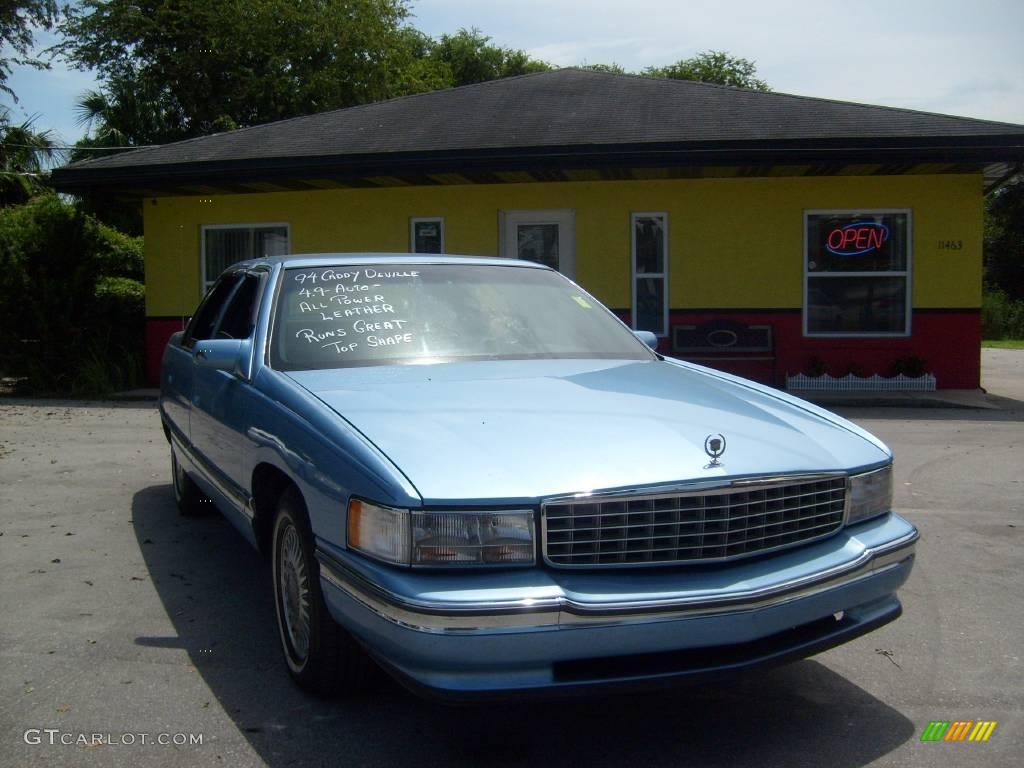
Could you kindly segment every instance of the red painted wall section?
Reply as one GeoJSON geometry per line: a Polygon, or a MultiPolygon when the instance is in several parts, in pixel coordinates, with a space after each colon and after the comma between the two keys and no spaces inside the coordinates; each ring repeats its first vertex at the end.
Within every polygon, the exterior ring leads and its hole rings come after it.
{"type": "Polygon", "coordinates": [[[159,385],[160,366],[164,349],[171,335],[184,329],[186,323],[180,318],[146,318],[146,367],[147,383],[152,386],[159,385]]]}
{"type": "Polygon", "coordinates": [[[981,330],[980,313],[976,311],[950,310],[914,310],[912,321],[912,336],[905,338],[875,339],[810,339],[801,337],[801,315],[797,313],[777,345],[782,375],[805,372],[811,355],[815,355],[823,361],[832,375],[846,375],[854,360],[867,376],[877,373],[883,376],[893,375],[892,365],[897,358],[912,355],[925,359],[927,370],[935,375],[937,387],[941,389],[974,389],[980,387],[980,356],[981,330]]]}
{"type": "MultiPolygon", "coordinates": [[[[700,325],[717,320],[727,319],[748,325],[767,325],[773,328],[774,360],[755,360],[750,358],[765,357],[764,353],[730,355],[725,351],[720,356],[742,358],[737,360],[715,359],[715,355],[702,356],[694,362],[783,388],[786,376],[809,372],[812,356],[822,361],[831,375],[841,376],[851,372],[851,366],[856,365],[858,375],[893,375],[892,366],[897,358],[913,355],[925,359],[927,369],[935,375],[939,389],[974,389],[980,387],[980,353],[981,331],[980,313],[975,310],[941,310],[914,310],[912,320],[912,335],[908,337],[872,338],[805,338],[802,332],[802,314],[799,310],[764,312],[670,312],[670,324],[700,325]]],[[[658,350],[666,355],[677,356],[672,350],[671,339],[663,339],[658,350]]],[[[616,310],[616,314],[629,324],[629,313],[616,310]]]]}
{"type": "MultiPolygon", "coordinates": [[[[944,310],[914,310],[912,322],[912,336],[905,338],[842,339],[816,339],[803,337],[801,311],[782,312],[692,313],[672,311],[670,324],[700,324],[725,318],[749,325],[767,325],[772,326],[775,350],[773,361],[743,359],[729,360],[700,359],[696,362],[779,387],[785,387],[785,376],[808,372],[811,356],[819,358],[833,375],[846,375],[855,360],[864,375],[892,375],[892,363],[899,357],[913,355],[923,358],[942,389],[974,389],[980,387],[980,350],[981,332],[980,313],[976,311],[944,310]]],[[[163,350],[170,336],[185,327],[181,318],[146,318],[146,337],[147,377],[151,385],[157,385],[163,350]]],[[[673,355],[670,339],[664,339],[658,349],[664,354],[673,355]]],[[[615,311],[625,322],[629,322],[629,312],[615,311]]],[[[760,354],[745,357],[764,357],[760,354]]]]}

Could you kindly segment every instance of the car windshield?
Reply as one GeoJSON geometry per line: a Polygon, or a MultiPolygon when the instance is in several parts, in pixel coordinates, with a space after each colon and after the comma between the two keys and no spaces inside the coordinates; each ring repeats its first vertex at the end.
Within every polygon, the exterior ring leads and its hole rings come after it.
{"type": "Polygon", "coordinates": [[[651,359],[651,352],[595,299],[555,272],[527,267],[468,264],[378,264],[286,269],[277,302],[271,349],[271,365],[282,370],[318,369],[387,364],[410,364],[474,360],[562,358],[651,359]]]}

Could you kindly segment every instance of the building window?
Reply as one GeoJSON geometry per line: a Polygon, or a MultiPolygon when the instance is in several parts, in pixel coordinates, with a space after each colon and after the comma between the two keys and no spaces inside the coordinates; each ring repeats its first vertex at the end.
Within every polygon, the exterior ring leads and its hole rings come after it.
{"type": "Polygon", "coordinates": [[[444,233],[444,219],[440,217],[425,217],[421,218],[412,218],[410,224],[411,253],[440,254],[445,252],[444,233]]]}
{"type": "Polygon", "coordinates": [[[204,294],[227,267],[234,263],[248,259],[284,255],[290,251],[290,236],[288,224],[280,223],[266,224],[220,225],[207,225],[202,227],[202,276],[204,294]]]}
{"type": "Polygon", "coordinates": [[[842,211],[805,211],[805,291],[804,334],[810,336],[901,336],[910,334],[911,215],[907,210],[846,210],[842,211]]]}
{"type": "Polygon", "coordinates": [[[634,213],[631,218],[632,228],[632,264],[633,286],[632,321],[634,329],[651,331],[660,336],[668,335],[668,291],[667,287],[668,253],[667,213],[634,213]]]}

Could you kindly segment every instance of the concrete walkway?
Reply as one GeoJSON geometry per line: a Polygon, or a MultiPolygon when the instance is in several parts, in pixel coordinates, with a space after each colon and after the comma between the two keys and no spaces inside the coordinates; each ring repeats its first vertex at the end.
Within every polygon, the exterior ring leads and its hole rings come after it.
{"type": "Polygon", "coordinates": [[[830,409],[838,407],[883,407],[966,408],[1000,410],[1000,406],[982,390],[937,390],[933,392],[827,392],[790,390],[793,395],[830,409]]]}
{"type": "Polygon", "coordinates": [[[827,408],[842,407],[903,407],[964,408],[1002,410],[1024,410],[1024,350],[982,349],[982,388],[974,390],[939,390],[932,392],[806,392],[794,391],[791,393],[827,408]]]}
{"type": "Polygon", "coordinates": [[[998,398],[1006,398],[1024,403],[1024,349],[982,349],[982,386],[990,396],[998,398]]]}

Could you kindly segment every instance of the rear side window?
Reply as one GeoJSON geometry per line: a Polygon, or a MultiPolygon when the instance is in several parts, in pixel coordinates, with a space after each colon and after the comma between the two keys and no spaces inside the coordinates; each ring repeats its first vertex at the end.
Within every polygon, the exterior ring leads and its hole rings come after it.
{"type": "Polygon", "coordinates": [[[213,338],[214,331],[223,313],[226,304],[241,277],[238,273],[222,277],[213,287],[200,305],[185,334],[184,346],[192,347],[197,340],[213,338]]]}
{"type": "Polygon", "coordinates": [[[260,279],[257,275],[246,274],[231,299],[216,330],[216,338],[225,339],[248,339],[254,331],[260,284],[260,279]]]}

